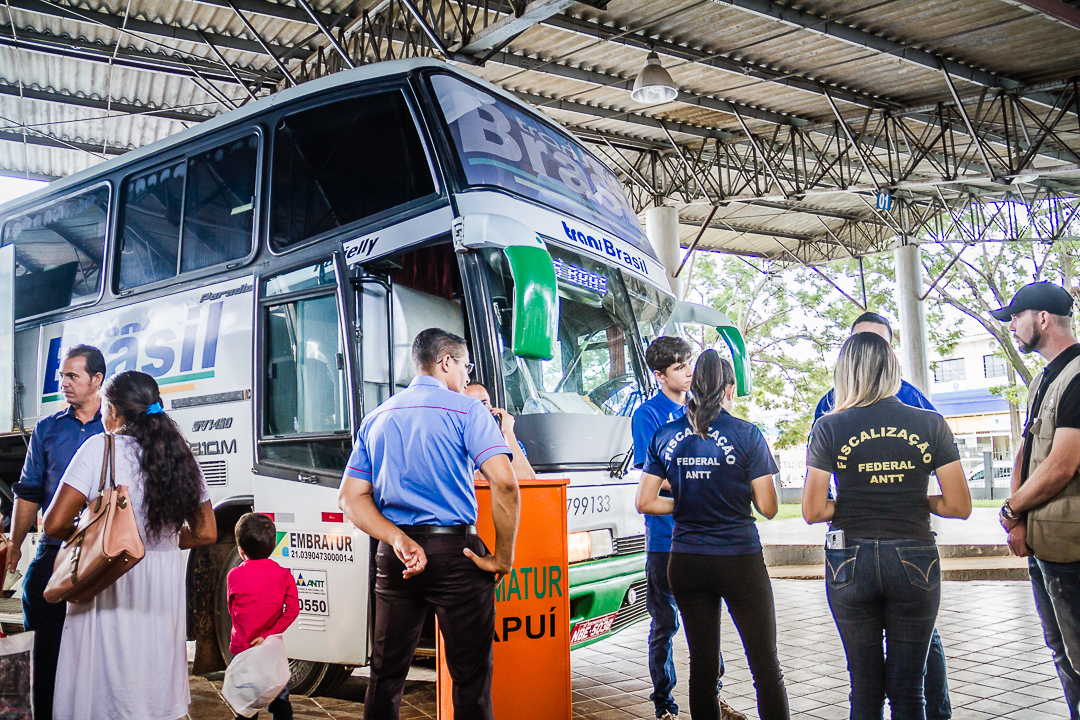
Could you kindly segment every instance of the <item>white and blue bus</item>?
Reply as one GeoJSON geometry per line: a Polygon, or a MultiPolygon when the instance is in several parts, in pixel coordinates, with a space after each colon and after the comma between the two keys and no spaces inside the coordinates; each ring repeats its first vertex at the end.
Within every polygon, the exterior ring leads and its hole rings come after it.
{"type": "Polygon", "coordinates": [[[218,522],[218,545],[189,554],[189,630],[198,645],[196,666],[211,670],[229,657],[224,574],[239,561],[231,535],[237,517],[251,509],[273,516],[280,533],[274,559],[294,572],[302,614],[285,635],[297,692],[323,693],[369,659],[370,542],[337,510],[336,491],[359,421],[414,376],[409,346],[418,331],[436,325],[464,336],[493,402],[518,416],[516,429],[539,476],[568,477],[571,613],[575,646],[597,639],[644,616],[644,529],[633,503],[636,478],[625,471],[631,446],[630,413],[652,386],[643,351],[673,317],[677,302],[616,176],[568,133],[506,93],[438,61],[408,60],[366,66],[294,87],[62,180],[0,208],[0,488],[9,496],[25,451],[25,435],[38,419],[63,409],[57,372],[67,348],[85,342],[103,350],[110,374],[136,368],[158,379],[169,414],[183,427],[208,482],[218,522]]]}

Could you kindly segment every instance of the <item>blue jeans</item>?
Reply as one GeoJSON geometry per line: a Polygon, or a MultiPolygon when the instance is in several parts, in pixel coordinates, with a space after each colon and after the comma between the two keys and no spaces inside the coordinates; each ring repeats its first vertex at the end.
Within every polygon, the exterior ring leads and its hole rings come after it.
{"type": "MultiPolygon", "coordinates": [[[[676,677],[673,659],[673,638],[679,627],[679,616],[677,606],[668,582],[668,567],[670,554],[666,552],[648,552],[646,559],[647,584],[646,595],[647,610],[651,618],[649,638],[649,668],[654,691],[649,698],[654,702],[656,717],[660,718],[666,711],[676,716],[680,709],[671,694],[676,684],[676,677]]],[[[719,664],[718,695],[723,685],[724,663],[721,655],[719,664]]]]}
{"type": "Polygon", "coordinates": [[[926,714],[927,720],[949,720],[952,716],[947,679],[947,670],[943,645],[939,634],[935,626],[932,636],[927,660],[924,672],[924,692],[926,703],[926,714]]]}
{"type": "Polygon", "coordinates": [[[940,601],[940,562],[936,546],[924,540],[886,540],[848,539],[846,549],[826,549],[826,579],[828,600],[846,652],[850,681],[850,720],[882,720],[885,696],[888,696],[893,719],[924,720],[926,716],[923,689],[923,677],[940,601]]]}
{"type": "Polygon", "coordinates": [[[1080,562],[1064,563],[1049,562],[1029,557],[1029,574],[1032,582],[1037,609],[1042,623],[1046,644],[1052,651],[1054,661],[1064,692],[1071,720],[1080,720],[1080,562]]]}
{"type": "Polygon", "coordinates": [[[53,695],[55,685],[57,665],[66,613],[66,603],[49,603],[42,596],[52,574],[59,546],[39,542],[36,553],[29,566],[24,580],[22,605],[25,631],[35,631],[33,657],[35,718],[52,718],[53,695]]]}

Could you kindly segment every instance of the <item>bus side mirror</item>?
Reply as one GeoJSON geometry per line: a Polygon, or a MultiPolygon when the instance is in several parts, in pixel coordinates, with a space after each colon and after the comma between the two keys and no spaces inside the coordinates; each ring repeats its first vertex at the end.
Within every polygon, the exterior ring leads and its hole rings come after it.
{"type": "Polygon", "coordinates": [[[490,214],[470,214],[455,219],[453,227],[453,239],[456,252],[462,252],[482,248],[500,248],[507,258],[515,288],[515,300],[513,308],[512,353],[521,358],[550,360],[554,357],[557,338],[559,310],[556,275],[552,259],[543,241],[527,226],[509,217],[490,214]]]}
{"type": "Polygon", "coordinates": [[[675,323],[682,323],[706,325],[715,328],[728,347],[731,354],[736,378],[736,392],[739,397],[749,396],[752,391],[752,376],[750,359],[746,351],[745,341],[739,330],[727,315],[711,307],[685,302],[677,302],[667,325],[666,332],[676,332],[675,323]]]}
{"type": "Polygon", "coordinates": [[[512,350],[517,357],[550,360],[554,357],[557,335],[559,310],[556,277],[551,257],[546,249],[526,246],[515,246],[504,249],[514,281],[515,291],[515,300],[513,308],[513,325],[512,350]]]}
{"type": "Polygon", "coordinates": [[[736,379],[736,392],[739,397],[745,397],[750,395],[752,391],[752,377],[750,360],[746,351],[745,343],[740,331],[733,325],[715,327],[717,331],[725,342],[731,352],[736,379]]]}

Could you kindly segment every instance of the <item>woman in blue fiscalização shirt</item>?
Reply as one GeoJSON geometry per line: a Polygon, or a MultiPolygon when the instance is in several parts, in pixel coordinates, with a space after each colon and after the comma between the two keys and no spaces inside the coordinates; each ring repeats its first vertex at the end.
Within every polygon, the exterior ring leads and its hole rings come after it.
{"type": "Polygon", "coordinates": [[[721,720],[716,688],[719,669],[718,633],[721,601],[725,601],[741,637],[757,693],[758,714],[762,720],[786,720],[790,717],[786,692],[776,650],[776,625],[772,590],[750,504],[769,519],[777,513],[777,499],[771,476],[778,471],[767,444],[757,426],[729,414],[736,379],[731,365],[711,349],[697,359],[686,416],[661,427],[653,437],[637,495],[637,511],[650,515],[672,514],[675,522],[667,576],[685,625],[690,653],[690,711],[695,720],[721,720]],[[669,481],[673,498],[659,496],[662,481],[669,481]]]}

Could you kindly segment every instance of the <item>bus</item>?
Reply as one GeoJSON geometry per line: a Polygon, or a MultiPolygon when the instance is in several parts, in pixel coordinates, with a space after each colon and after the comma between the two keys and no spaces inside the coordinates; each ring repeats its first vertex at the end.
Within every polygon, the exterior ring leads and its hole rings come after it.
{"type": "Polygon", "coordinates": [[[67,348],[85,342],[103,350],[109,375],[134,368],[157,378],[169,415],[182,427],[209,486],[218,526],[218,544],[188,554],[189,635],[196,643],[196,673],[222,668],[229,659],[225,574],[239,562],[232,529],[239,516],[252,510],[272,516],[279,532],[273,558],[295,575],[302,613],[285,635],[296,693],[323,694],[368,660],[371,644],[371,543],[337,508],[337,487],[361,418],[414,377],[410,346],[418,331],[435,325],[463,336],[494,403],[517,416],[516,430],[538,475],[570,478],[567,501],[572,637],[575,648],[601,638],[645,616],[644,521],[635,511],[629,414],[652,389],[643,349],[675,320],[703,314],[738,344],[737,331],[715,310],[679,305],[617,177],[568,133],[509,94],[439,61],[403,60],[364,66],[290,88],[67,178],[0,207],[0,463],[8,501],[34,422],[64,408],[57,373],[67,348]]]}

